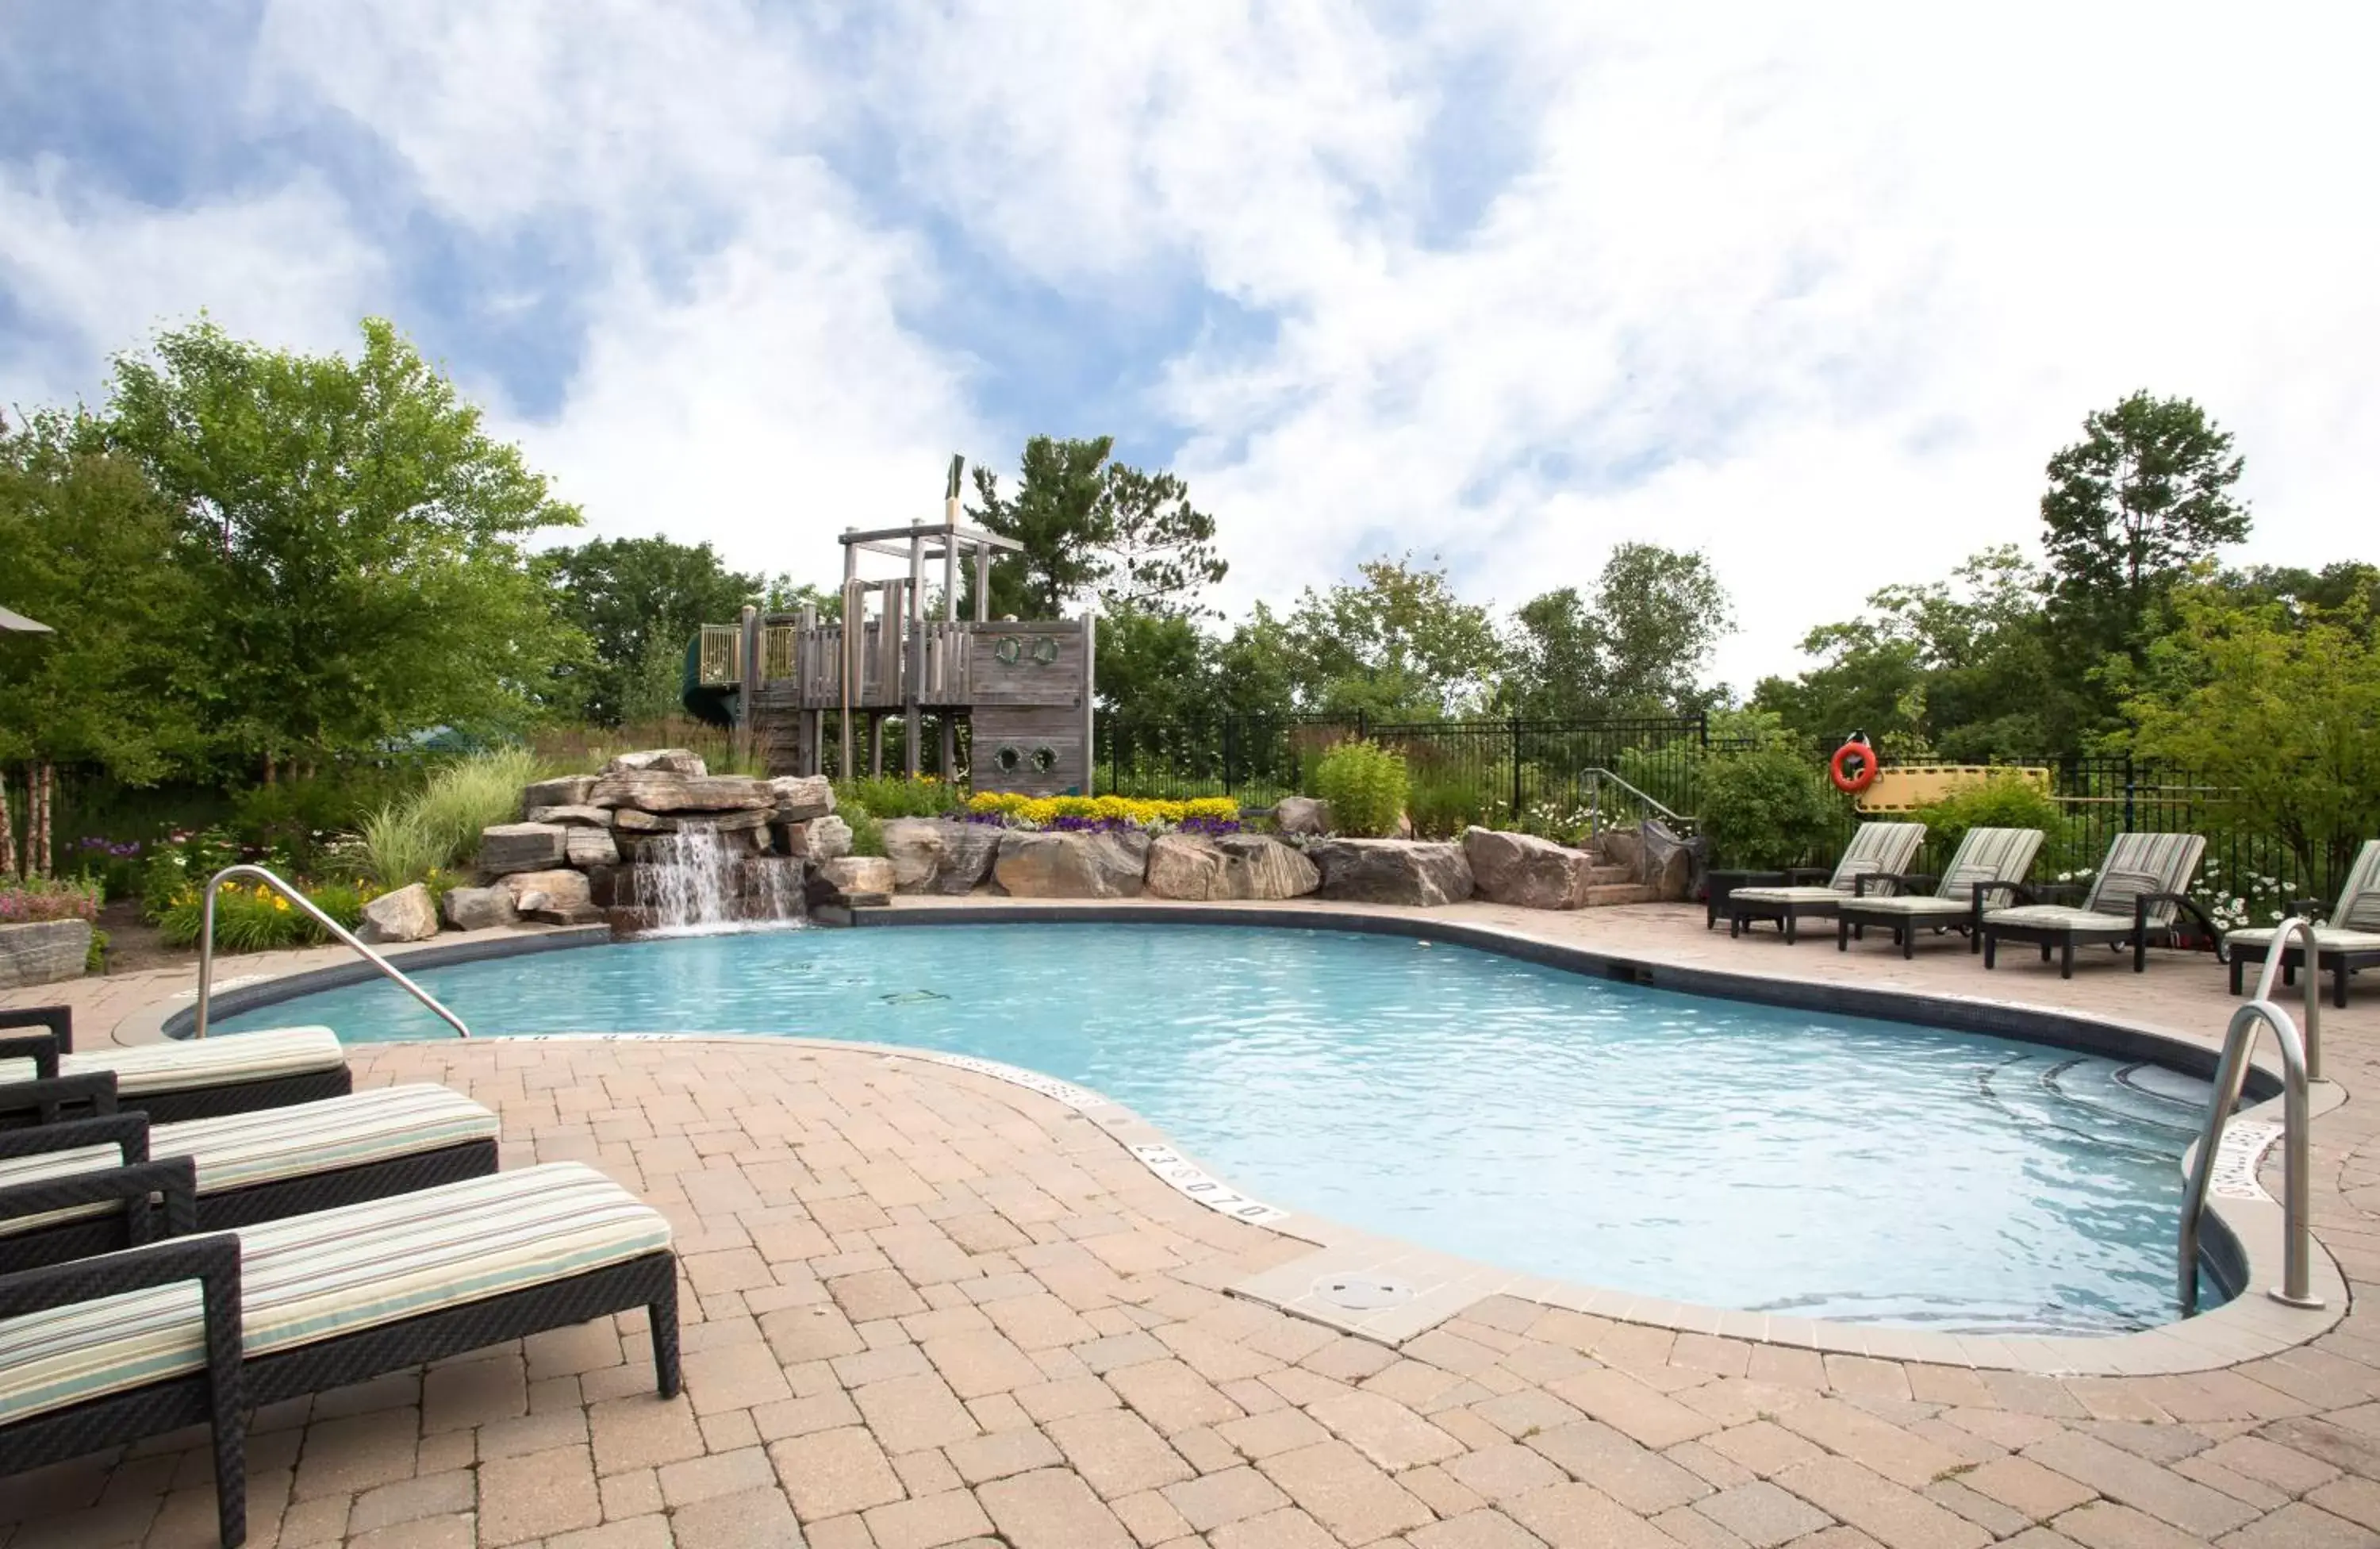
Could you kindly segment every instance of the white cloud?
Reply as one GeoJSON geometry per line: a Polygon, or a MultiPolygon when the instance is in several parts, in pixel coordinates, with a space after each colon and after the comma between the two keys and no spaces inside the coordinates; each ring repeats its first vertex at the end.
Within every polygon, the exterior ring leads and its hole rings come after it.
{"type": "MultiPolygon", "coordinates": [[[[1738,684],[1788,665],[1793,640],[1888,580],[1930,578],[1985,543],[2031,537],[2043,463],[2093,409],[2138,386],[2197,396],[2240,439],[2264,559],[2338,558],[2369,525],[2368,447],[2380,438],[2380,250],[2362,165],[2380,116],[2362,78],[2380,14],[2343,8],[2003,7],[1982,17],[1883,7],[1648,9],[1485,0],[1397,29],[1353,0],[1155,8],[883,6],[826,18],[711,0],[678,6],[424,4],[273,9],[245,110],[269,122],[334,112],[379,138],[429,213],[482,237],[568,240],[589,336],[558,409],[535,418],[486,396],[601,530],[715,537],[740,563],[830,571],[834,528],[930,512],[941,456],[955,447],[1003,463],[1035,410],[983,397],[995,375],[907,319],[967,304],[977,271],[1078,301],[1085,318],[1201,288],[1276,321],[1271,337],[1205,336],[1131,367],[1111,401],[1058,405],[1069,423],[1170,422],[1201,504],[1221,516],[1234,603],[1330,580],[1383,549],[1444,554],[1468,589],[1510,605],[1548,586],[1588,580],[1612,541],[1643,537],[1712,552],[1746,626],[1719,665],[1738,684]],[[1469,229],[1447,229],[1435,180],[1485,153],[1508,174],[1469,229]]],[[[135,212],[0,169],[0,270],[25,310],[103,348],[203,299],[236,328],[344,335],[383,264],[319,183],[184,212],[135,212]]],[[[485,298],[533,302],[509,274],[485,298]]]]}
{"type": "Polygon", "coordinates": [[[317,178],[302,175],[280,188],[191,208],[163,210],[75,189],[61,165],[50,161],[21,174],[0,163],[0,288],[37,328],[28,335],[0,335],[0,379],[24,406],[87,398],[97,390],[105,354],[139,344],[156,325],[191,322],[202,309],[234,333],[286,347],[318,349],[351,347],[358,321],[385,273],[379,255],[348,228],[343,205],[317,178]]]}

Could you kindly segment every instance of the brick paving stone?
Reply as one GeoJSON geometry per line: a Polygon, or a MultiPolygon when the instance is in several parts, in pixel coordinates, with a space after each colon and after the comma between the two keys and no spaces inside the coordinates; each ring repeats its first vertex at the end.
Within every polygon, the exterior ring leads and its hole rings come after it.
{"type": "Polygon", "coordinates": [[[1542,1549],[1544,1541],[1518,1526],[1509,1517],[1490,1508],[1482,1508],[1451,1519],[1432,1523],[1405,1536],[1412,1549],[1542,1549]]]}
{"type": "Polygon", "coordinates": [[[1151,1490],[1123,1496],[1107,1503],[1136,1542],[1145,1546],[1164,1544],[1185,1541],[1196,1543],[1189,1523],[1161,1492],[1151,1490]]]}
{"type": "Polygon", "coordinates": [[[2221,1539],[2221,1549],[2372,1549],[2380,1543],[2380,1535],[2306,1502],[2294,1502],[2221,1539]]]}
{"type": "Polygon", "coordinates": [[[1455,1439],[1402,1405],[1378,1394],[1357,1389],[1325,1398],[1307,1407],[1306,1414],[1377,1464],[1392,1472],[1424,1463],[1439,1461],[1465,1450],[1455,1439]]]}
{"type": "Polygon", "coordinates": [[[890,1504],[867,1510],[863,1518],[878,1549],[934,1549],[990,1532],[992,1524],[973,1494],[964,1490],[951,1490],[928,1496],[890,1504]]]}
{"type": "Polygon", "coordinates": [[[1297,1506],[1350,1543],[1362,1543],[1433,1520],[1429,1509],[1344,1442],[1334,1440],[1270,1457],[1256,1466],[1297,1506]]]}
{"type": "Polygon", "coordinates": [[[1856,1406],[1833,1398],[1824,1398],[1780,1412],[1777,1423],[1828,1450],[1849,1458],[1911,1490],[1920,1488],[1928,1481],[1961,1466],[1965,1459],[1950,1449],[1877,1418],[1856,1406]]]}
{"type": "Polygon", "coordinates": [[[308,1426],[293,1494],[297,1500],[329,1494],[346,1495],[414,1476],[419,1423],[417,1410],[393,1409],[327,1421],[308,1426]]]}
{"type": "Polygon", "coordinates": [[[673,1509],[720,1495],[735,1494],[774,1484],[774,1470],[763,1449],[753,1446],[666,1465],[657,1470],[657,1481],[665,1504],[673,1509]]]}
{"type": "Polygon", "coordinates": [[[1720,1428],[1716,1422],[1662,1394],[1625,1372],[1601,1368],[1554,1381],[1548,1390],[1586,1413],[1655,1449],[1701,1436],[1720,1428]]]}
{"type": "Polygon", "coordinates": [[[973,1417],[941,1377],[931,1372],[896,1378],[856,1388],[851,1398],[880,1443],[888,1452],[900,1453],[920,1448],[943,1446],[973,1437],[979,1432],[973,1417]]]}
{"type": "Polygon", "coordinates": [[[1554,1549],[1674,1549],[1677,1542],[1588,1484],[1570,1483],[1550,1486],[1521,1495],[1503,1507],[1512,1518],[1554,1549]]]}
{"type": "Polygon", "coordinates": [[[1221,1527],[1207,1537],[1214,1549],[1341,1549],[1341,1542],[1302,1509],[1290,1508],[1221,1527]]]}
{"type": "Polygon", "coordinates": [[[1195,1531],[1204,1532],[1223,1524],[1268,1513],[1292,1504],[1280,1489],[1256,1470],[1245,1465],[1163,1487],[1160,1493],[1195,1531]]]}
{"type": "Polygon", "coordinates": [[[593,1458],[587,1447],[569,1447],[499,1460],[480,1469],[479,1485],[480,1504],[478,1529],[480,1539],[490,1545],[510,1544],[598,1524],[602,1517],[593,1458]]]}
{"type": "Polygon", "coordinates": [[[348,1533],[359,1533],[427,1517],[469,1513],[477,1506],[478,1477],[469,1470],[454,1470],[390,1484],[357,1495],[352,1503],[346,1526],[348,1533]]]}
{"type": "Polygon", "coordinates": [[[1774,1483],[1759,1481],[1715,1494],[1696,1503],[1694,1508],[1756,1549],[1770,1549],[1828,1526],[1831,1520],[1827,1514],[1774,1483]]]}
{"type": "Polygon", "coordinates": [[[966,1439],[951,1445],[943,1450],[961,1479],[971,1487],[990,1480],[1062,1464],[1064,1458],[1057,1446],[1038,1429],[1028,1427],[966,1439]]]}
{"type": "Polygon", "coordinates": [[[1564,1481],[1563,1471],[1539,1452],[1517,1444],[1509,1443],[1475,1451],[1452,1459],[1443,1466],[1451,1477],[1489,1502],[1498,1502],[1564,1481]]]}
{"type": "Polygon", "coordinates": [[[959,1397],[972,1398],[1038,1384],[1045,1380],[1045,1373],[1020,1348],[1001,1334],[995,1332],[949,1336],[927,1341],[922,1348],[959,1397]]]}
{"type": "Polygon", "coordinates": [[[2009,1456],[1985,1462],[1960,1476],[1961,1482],[2032,1518],[2044,1521],[2095,1497],[2098,1492],[2025,1457],[2009,1456]]]}
{"type": "Polygon", "coordinates": [[[603,1474],[663,1464],[702,1455],[706,1447],[686,1397],[665,1401],[648,1397],[620,1398],[595,1405],[586,1412],[597,1470],[603,1474]]]}
{"type": "Polygon", "coordinates": [[[797,1517],[805,1523],[855,1512],[902,1498],[905,1493],[880,1447],[865,1429],[854,1427],[795,1437],[771,1445],[768,1453],[797,1517]]]}
{"type": "Polygon", "coordinates": [[[2131,1506],[2197,1536],[2213,1539],[2246,1524],[2259,1514],[2240,1502],[2100,1440],[2073,1432],[2065,1432],[2027,1447],[2023,1456],[2090,1487],[2121,1504],[2131,1506]]]}
{"type": "Polygon", "coordinates": [[[1216,1433],[1244,1457],[1255,1459],[1327,1440],[1330,1433],[1303,1410],[1282,1408],[1222,1422],[1215,1427],[1216,1433]]]}
{"type": "Polygon", "coordinates": [[[1875,1537],[1890,1549],[1974,1549],[1992,1541],[1989,1533],[1922,1496],[1845,1458],[1828,1457],[1791,1468],[1775,1482],[1829,1515],[1875,1537]]]}
{"type": "Polygon", "coordinates": [[[1972,1489],[1955,1478],[1944,1478],[1929,1482],[1921,1492],[1925,1497],[1982,1528],[1996,1538],[2010,1536],[2034,1524],[2030,1517],[1972,1489]]]}
{"type": "Polygon", "coordinates": [[[1169,1360],[1124,1367],[1109,1373],[1106,1383],[1133,1409],[1149,1420],[1160,1431],[1168,1433],[1202,1425],[1216,1425],[1240,1417],[1243,1410],[1205,1379],[1179,1360],[1169,1360]]]}
{"type": "Polygon", "coordinates": [[[977,1497],[1012,1549],[1135,1549],[1134,1541],[1114,1515],[1078,1477],[1061,1470],[1044,1470],[995,1481],[981,1487],[977,1497]]]}
{"type": "Polygon", "coordinates": [[[1110,1499],[1192,1478],[1196,1470],[1152,1428],[1135,1413],[1110,1411],[1078,1415],[1049,1422],[1044,1430],[1070,1464],[1100,1496],[1110,1499]]]}
{"type": "Polygon", "coordinates": [[[1583,1482],[1590,1484],[1629,1508],[1647,1515],[1694,1501],[1711,1493],[1711,1487],[1694,1474],[1601,1423],[1586,1421],[1531,1436],[1526,1445],[1583,1482]]]}
{"type": "Polygon", "coordinates": [[[782,1549],[800,1542],[795,1517],[782,1490],[772,1486],[735,1494],[712,1497],[674,1510],[667,1519],[676,1549],[782,1549]]]}
{"type": "Polygon", "coordinates": [[[2351,1476],[2338,1479],[2313,1489],[2306,1498],[2325,1510],[2380,1532],[2380,1485],[2351,1476]]]}

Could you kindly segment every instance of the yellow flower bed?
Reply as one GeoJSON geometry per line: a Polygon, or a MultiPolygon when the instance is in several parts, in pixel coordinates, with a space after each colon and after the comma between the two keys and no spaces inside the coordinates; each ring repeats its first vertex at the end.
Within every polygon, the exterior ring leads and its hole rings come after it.
{"type": "Polygon", "coordinates": [[[1178,824],[1193,819],[1232,821],[1239,817],[1238,802],[1229,798],[1205,798],[1184,801],[1133,799],[1110,795],[1096,797],[1068,796],[1035,798],[1014,793],[983,793],[971,797],[968,809],[978,813],[990,813],[1042,826],[1062,818],[1130,822],[1143,826],[1157,823],[1178,824]]]}

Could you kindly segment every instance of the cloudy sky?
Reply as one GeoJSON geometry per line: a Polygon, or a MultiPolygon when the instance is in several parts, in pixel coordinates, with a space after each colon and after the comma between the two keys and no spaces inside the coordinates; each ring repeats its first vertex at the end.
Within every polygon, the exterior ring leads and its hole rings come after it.
{"type": "Polygon", "coordinates": [[[1795,640],[1888,579],[1932,577],[1986,543],[2031,540],[2043,464],[2088,412],[2136,387],[2198,397],[2238,436],[2259,525],[2247,557],[2300,563],[2374,553],[2373,449],[2380,446],[2377,10],[2334,5],[1927,7],[1546,3],[762,6],[730,0],[272,4],[0,5],[0,404],[95,394],[109,354],[203,307],[236,332],[311,349],[346,347],[361,314],[389,315],[444,365],[605,533],[709,537],[744,566],[830,575],[837,529],[933,516],[949,452],[1009,468],[1026,433],[1115,434],[1128,461],[1175,467],[1222,524],[1232,607],[1334,579],[1383,551],[1439,556],[1468,593],[1509,607],[1552,585],[1589,582],[1611,543],[1633,537],[1707,550],[1735,595],[1742,626],[1717,669],[1738,685],[1790,664],[1795,640]]]}

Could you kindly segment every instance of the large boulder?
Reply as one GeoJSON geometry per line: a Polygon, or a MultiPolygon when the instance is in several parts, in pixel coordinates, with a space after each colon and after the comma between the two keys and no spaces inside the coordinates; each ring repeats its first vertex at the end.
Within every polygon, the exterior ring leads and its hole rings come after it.
{"type": "Polygon", "coordinates": [[[884,821],[880,826],[885,857],[893,865],[895,891],[906,893],[925,892],[931,886],[943,854],[942,823],[929,819],[909,818],[884,821]]]}
{"type": "Polygon", "coordinates": [[[396,943],[426,940],[435,936],[440,929],[438,909],[426,885],[417,883],[372,899],[363,906],[361,925],[357,933],[365,943],[396,943]]]}
{"type": "Polygon", "coordinates": [[[608,762],[604,771],[605,775],[627,773],[658,772],[703,777],[708,772],[705,761],[690,750],[683,749],[662,749],[633,751],[620,755],[608,762]]]}
{"type": "Polygon", "coordinates": [[[851,854],[854,835],[847,822],[839,816],[830,814],[803,823],[782,824],[777,829],[778,845],[787,855],[804,858],[820,863],[851,854]]]}
{"type": "Polygon", "coordinates": [[[583,804],[595,783],[595,777],[590,775],[574,775],[532,783],[523,788],[523,806],[525,812],[542,807],[565,807],[583,804]]]}
{"type": "Polygon", "coordinates": [[[589,795],[588,804],[603,808],[631,808],[650,813],[772,810],[776,803],[775,794],[765,781],[746,776],[691,774],[652,770],[609,773],[598,780],[589,795]]]}
{"type": "Polygon", "coordinates": [[[1320,882],[1319,871],[1303,852],[1269,835],[1255,834],[1234,834],[1217,836],[1211,842],[1226,860],[1229,890],[1225,896],[1256,900],[1281,900],[1314,893],[1320,882]]]}
{"type": "Polygon", "coordinates": [[[1002,831],[993,877],[1012,896],[1029,897],[1106,898],[1138,896],[1142,889],[1142,860],[1148,844],[1144,835],[1137,845],[1128,843],[1124,835],[1104,833],[1002,831]]]}
{"type": "Polygon", "coordinates": [[[1230,889],[1227,859],[1211,839],[1196,835],[1168,834],[1156,838],[1148,853],[1144,876],[1144,889],[1148,895],[1163,898],[1205,901],[1236,896],[1230,889]]]}
{"type": "Polygon", "coordinates": [[[1473,877],[1460,845],[1386,839],[1335,839],[1310,846],[1305,854],[1320,870],[1318,896],[1329,899],[1418,907],[1436,907],[1467,898],[1473,891],[1473,877]]]}
{"type": "Polygon", "coordinates": [[[528,807],[525,817],[528,823],[567,825],[608,826],[614,817],[612,811],[585,804],[565,804],[562,805],[528,807]]]}
{"type": "Polygon", "coordinates": [[[780,823],[801,822],[824,816],[834,811],[835,799],[830,780],[824,776],[780,776],[767,781],[774,800],[774,820],[780,823]]]}
{"type": "Polygon", "coordinates": [[[631,808],[621,808],[608,813],[613,829],[619,834],[639,835],[666,835],[688,831],[704,830],[726,833],[761,829],[769,825],[772,814],[763,808],[723,811],[695,811],[674,816],[658,814],[631,808]]]}
{"type": "Polygon", "coordinates": [[[1003,830],[995,825],[946,820],[939,825],[942,831],[941,862],[929,890],[939,895],[965,896],[990,878],[998,857],[1003,830]]]}
{"type": "Polygon", "coordinates": [[[1272,812],[1276,831],[1281,834],[1298,835],[1319,835],[1331,832],[1332,817],[1329,802],[1316,799],[1295,796],[1285,796],[1279,799],[1272,812]]]}
{"type": "Polygon", "coordinates": [[[1680,901],[1690,897],[1701,872],[1708,847],[1706,838],[1683,838],[1658,820],[1646,819],[1641,823],[1635,837],[1639,857],[1635,871],[1637,882],[1651,888],[1657,900],[1680,901]]]}
{"type": "Polygon", "coordinates": [[[582,870],[598,866],[617,865],[623,857],[613,834],[608,828],[573,826],[566,829],[565,860],[570,867],[582,870]]]}
{"type": "Polygon", "coordinates": [[[514,873],[549,870],[565,862],[567,830],[564,825],[523,823],[494,825],[483,829],[477,862],[481,874],[492,878],[514,873]]]}
{"type": "Polygon", "coordinates": [[[91,922],[78,919],[0,924],[0,990],[36,985],[82,977],[86,970],[92,933],[91,922]]]}
{"type": "Polygon", "coordinates": [[[507,875],[502,884],[510,894],[515,909],[522,913],[540,912],[572,913],[592,908],[589,879],[578,871],[552,870],[507,875]]]}
{"type": "Polygon", "coordinates": [[[441,911],[446,923],[462,931],[510,927],[519,922],[510,888],[500,884],[487,887],[455,887],[447,891],[441,901],[441,911]]]}
{"type": "Polygon", "coordinates": [[[895,871],[893,863],[888,858],[844,856],[824,863],[820,869],[820,877],[846,899],[889,897],[895,888],[895,871]]]}
{"type": "Polygon", "coordinates": [[[1539,909],[1572,909],[1585,907],[1596,880],[1594,859],[1584,851],[1570,848],[1536,835],[1472,826],[1462,836],[1462,850],[1472,872],[1475,894],[1492,902],[1539,909]]]}

